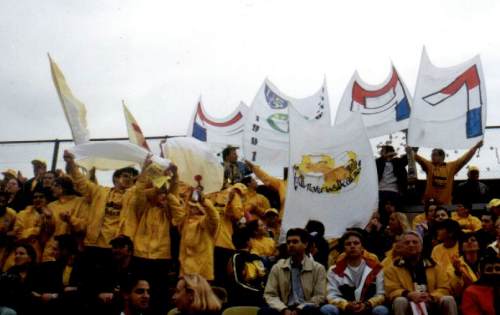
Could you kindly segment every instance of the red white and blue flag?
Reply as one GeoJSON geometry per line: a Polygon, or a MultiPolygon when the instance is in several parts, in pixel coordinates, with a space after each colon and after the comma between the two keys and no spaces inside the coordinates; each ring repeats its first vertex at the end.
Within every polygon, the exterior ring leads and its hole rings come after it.
{"type": "Polygon", "coordinates": [[[239,106],[228,116],[221,118],[216,118],[212,117],[206,112],[200,99],[197,103],[187,134],[192,137],[204,142],[207,142],[214,151],[214,153],[220,153],[225,146],[230,145],[239,147],[242,145],[242,141],[246,115],[248,108],[242,101],[239,106]]]}
{"type": "Polygon", "coordinates": [[[485,127],[486,109],[486,94],[480,57],[477,56],[459,65],[447,68],[439,68],[432,65],[424,48],[414,98],[415,109],[411,117],[408,142],[413,146],[437,147],[453,149],[468,148],[482,139],[485,127]]]}
{"type": "Polygon", "coordinates": [[[335,124],[340,124],[352,119],[353,113],[360,113],[368,135],[371,138],[389,134],[395,132],[400,131],[407,128],[411,110],[411,97],[404,83],[401,79],[396,69],[392,66],[390,76],[382,84],[376,85],[371,85],[363,82],[358,73],[355,72],[348,85],[344,93],[338,108],[336,116],[335,124]]]}

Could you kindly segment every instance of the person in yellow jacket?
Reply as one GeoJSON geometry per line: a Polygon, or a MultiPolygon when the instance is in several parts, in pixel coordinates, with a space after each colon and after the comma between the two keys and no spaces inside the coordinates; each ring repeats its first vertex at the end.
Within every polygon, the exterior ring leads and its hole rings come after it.
{"type": "Polygon", "coordinates": [[[215,270],[215,284],[221,286],[225,286],[228,280],[227,271],[228,262],[235,252],[235,248],[232,240],[233,234],[233,226],[237,224],[243,218],[244,210],[243,201],[242,199],[247,190],[244,184],[238,183],[224,190],[206,197],[211,200],[212,200],[219,213],[220,221],[220,225],[215,240],[214,256],[215,270]]]}
{"type": "Polygon", "coordinates": [[[480,246],[475,234],[470,233],[463,236],[460,241],[459,244],[461,256],[453,258],[451,265],[448,267],[447,272],[450,280],[450,284],[454,295],[456,298],[460,298],[467,287],[477,281],[479,277],[479,274],[480,246]]]}
{"type": "Polygon", "coordinates": [[[464,233],[476,232],[482,228],[482,224],[480,219],[470,214],[471,204],[469,203],[463,203],[461,204],[457,204],[456,212],[452,212],[451,219],[459,223],[460,227],[464,233]]]}
{"type": "Polygon", "coordinates": [[[384,284],[386,297],[392,302],[394,315],[403,315],[411,313],[410,301],[417,304],[424,303],[427,308],[437,308],[440,310],[439,314],[452,315],[458,315],[456,300],[450,295],[451,291],[449,282],[446,271],[432,261],[422,257],[423,242],[419,234],[412,231],[404,233],[402,240],[405,247],[404,255],[400,258],[396,259],[394,263],[384,269],[384,284]]]}
{"type": "Polygon", "coordinates": [[[424,213],[419,214],[414,217],[412,221],[412,229],[415,230],[419,229],[422,230],[428,230],[429,222],[433,221],[436,214],[437,206],[438,205],[432,204],[427,204],[424,209],[424,213]]]}
{"type": "Polygon", "coordinates": [[[49,218],[49,224],[50,236],[45,246],[42,256],[42,262],[52,261],[56,261],[57,242],[55,238],[60,235],[67,234],[71,234],[83,238],[87,224],[88,206],[87,200],[83,197],[77,196],[72,180],[68,177],[60,177],[55,179],[52,188],[52,194],[57,200],[50,203],[47,207],[51,215],[49,218]]]}
{"type": "Polygon", "coordinates": [[[7,206],[9,198],[9,194],[0,190],[0,269],[2,268],[4,263],[8,256],[8,248],[9,242],[13,236],[13,229],[15,224],[16,218],[16,212],[12,209],[7,206]]]}
{"type": "Polygon", "coordinates": [[[176,195],[178,178],[177,169],[173,164],[163,172],[164,176],[170,177],[170,184],[168,188],[166,183],[153,184],[152,178],[148,177],[148,169],[153,167],[149,155],[144,164],[143,169],[136,182],[136,187],[135,191],[136,197],[135,211],[138,218],[137,229],[133,238],[135,262],[138,270],[142,270],[144,278],[151,284],[151,311],[155,314],[163,314],[168,311],[169,301],[163,297],[169,294],[170,273],[172,269],[171,239],[170,234],[172,227],[178,225],[184,214],[183,206],[176,195]]]}
{"type": "Polygon", "coordinates": [[[114,188],[101,186],[87,179],[80,171],[74,159],[74,155],[68,151],[64,151],[64,158],[68,173],[73,180],[77,191],[85,198],[89,201],[88,223],[84,242],[88,259],[100,261],[106,260],[111,254],[111,248],[110,241],[121,234],[133,238],[137,224],[137,218],[132,210],[135,202],[134,182],[135,178],[138,174],[137,170],[131,167],[120,169],[114,172],[113,177],[114,188]]]}
{"type": "Polygon", "coordinates": [[[452,192],[455,175],[461,170],[474,155],[477,150],[483,145],[483,141],[481,140],[466,153],[455,161],[445,162],[445,152],[441,149],[433,149],[430,161],[415,153],[415,159],[421,166],[427,175],[426,189],[425,190],[423,199],[426,201],[433,198],[437,203],[447,205],[452,203],[452,192]]]}
{"type": "Polygon", "coordinates": [[[247,226],[252,234],[249,244],[250,250],[251,253],[259,256],[267,258],[277,256],[278,253],[276,241],[272,238],[268,236],[264,223],[260,220],[254,220],[247,224],[247,226]]]}
{"type": "MultiPolygon", "coordinates": [[[[52,193],[43,188],[35,188],[32,199],[33,205],[29,206],[18,213],[14,227],[14,233],[15,237],[18,242],[25,242],[31,244],[36,252],[37,256],[37,262],[41,261],[44,246],[49,236],[50,221],[52,214],[47,207],[48,195],[52,193]]],[[[10,263],[6,263],[6,268],[12,267],[14,264],[14,256],[12,253],[9,259],[10,263]]]]}
{"type": "Polygon", "coordinates": [[[250,176],[246,176],[248,177],[243,178],[242,183],[247,187],[246,192],[244,195],[244,208],[245,216],[248,220],[259,219],[263,219],[265,215],[265,211],[271,208],[269,201],[264,195],[257,193],[256,189],[258,185],[255,179],[250,176]]]}
{"type": "Polygon", "coordinates": [[[256,177],[264,183],[264,185],[268,186],[272,188],[278,192],[280,200],[280,218],[282,218],[284,214],[285,201],[286,197],[287,187],[286,180],[281,180],[268,174],[264,171],[258,166],[247,160],[245,162],[249,168],[255,175],[256,177]]]}
{"type": "Polygon", "coordinates": [[[459,235],[460,229],[456,221],[450,220],[452,219],[447,219],[437,224],[436,228],[437,240],[441,243],[434,247],[431,253],[431,258],[439,265],[446,270],[451,264],[453,260],[459,257],[459,235]]]}
{"type": "Polygon", "coordinates": [[[219,213],[210,200],[204,197],[201,190],[192,188],[190,195],[191,197],[184,202],[184,214],[179,221],[179,229],[181,237],[179,258],[180,266],[180,275],[193,274],[198,274],[209,280],[214,280],[214,252],[215,238],[219,227],[220,221],[219,213]]]}

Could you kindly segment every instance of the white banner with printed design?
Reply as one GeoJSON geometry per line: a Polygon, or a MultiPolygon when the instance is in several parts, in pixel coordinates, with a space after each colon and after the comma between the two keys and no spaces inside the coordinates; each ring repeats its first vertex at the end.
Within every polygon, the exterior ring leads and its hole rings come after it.
{"type": "Polygon", "coordinates": [[[262,85],[253,101],[246,120],[243,144],[243,150],[245,158],[263,167],[272,175],[281,177],[283,174],[283,168],[287,167],[289,162],[289,132],[288,111],[290,106],[294,106],[300,112],[303,119],[322,125],[329,126],[331,122],[330,115],[330,108],[326,83],[315,93],[309,97],[298,99],[287,96],[279,90],[267,78],[262,85]]]}
{"type": "Polygon", "coordinates": [[[438,68],[431,63],[424,48],[422,55],[409,127],[408,144],[417,147],[452,149],[465,149],[471,147],[483,138],[485,128],[487,104],[485,82],[480,57],[477,56],[459,65],[446,68],[438,68]]]}
{"type": "Polygon", "coordinates": [[[325,224],[327,238],[341,236],[347,227],[355,226],[364,228],[377,206],[378,192],[377,172],[370,143],[365,130],[360,114],[353,115],[350,121],[333,126],[322,126],[306,120],[293,108],[290,108],[290,158],[289,173],[285,211],[282,225],[285,232],[291,228],[304,226],[309,219],[319,220],[325,224]]]}
{"type": "Polygon", "coordinates": [[[411,96],[406,86],[393,65],[390,75],[382,84],[376,85],[371,85],[366,83],[362,80],[357,72],[355,72],[348,85],[343,95],[336,113],[335,124],[340,124],[350,120],[353,115],[360,112],[369,137],[372,138],[407,129],[411,110],[411,96]]]}

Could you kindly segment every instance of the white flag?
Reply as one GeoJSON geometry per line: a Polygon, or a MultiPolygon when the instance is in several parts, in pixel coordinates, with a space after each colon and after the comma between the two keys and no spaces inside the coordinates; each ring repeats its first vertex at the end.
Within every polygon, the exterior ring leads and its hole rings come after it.
{"type": "Polygon", "coordinates": [[[188,129],[187,135],[207,143],[215,154],[220,154],[224,148],[230,145],[241,148],[242,144],[245,121],[248,110],[248,106],[241,102],[237,108],[232,113],[225,117],[221,118],[215,118],[209,115],[204,108],[200,98],[197,104],[188,129]]]}
{"type": "Polygon", "coordinates": [[[127,130],[130,142],[142,147],[147,150],[151,151],[148,145],[144,135],[140,127],[135,119],[131,113],[126,106],[124,101],[122,101],[123,108],[126,122],[127,130]]]}
{"type": "Polygon", "coordinates": [[[49,54],[49,59],[51,70],[52,78],[67,120],[70,127],[75,144],[81,144],[89,141],[89,132],[87,128],[86,113],[85,105],[74,96],[65,79],[63,74],[55,62],[51,58],[49,54]]]}
{"type": "Polygon", "coordinates": [[[290,108],[290,161],[286,203],[283,221],[283,231],[296,227],[303,227],[309,219],[319,220],[325,224],[326,232],[326,237],[338,237],[342,235],[347,227],[357,226],[363,228],[367,223],[377,205],[378,191],[377,173],[373,153],[360,114],[354,115],[349,122],[332,126],[320,126],[304,119],[294,108],[290,108]]]}
{"type": "MultiPolygon", "coordinates": [[[[148,151],[138,145],[127,142],[91,142],[79,145],[73,147],[68,150],[74,154],[76,162],[81,166],[89,170],[93,167],[95,167],[100,170],[113,170],[131,166],[142,165],[149,153],[148,151]]],[[[167,168],[170,164],[169,160],[156,156],[152,156],[152,161],[157,164],[165,168],[167,168]]]]}
{"type": "Polygon", "coordinates": [[[410,146],[450,149],[465,149],[471,147],[483,138],[486,121],[486,88],[480,58],[477,56],[459,65],[446,68],[435,67],[430,61],[424,48],[422,55],[414,99],[414,105],[410,119],[408,141],[410,146]]]}
{"type": "Polygon", "coordinates": [[[213,193],[221,190],[223,183],[224,173],[222,165],[211,151],[207,144],[191,137],[174,137],[168,139],[164,148],[165,156],[173,162],[178,167],[179,179],[183,182],[195,188],[198,184],[194,177],[201,176],[201,184],[204,188],[204,193],[213,193]]]}
{"type": "Polygon", "coordinates": [[[302,99],[297,99],[287,96],[278,90],[270,81],[266,79],[259,90],[255,98],[249,111],[245,126],[243,145],[244,153],[245,158],[257,164],[262,166],[273,175],[278,176],[282,176],[283,168],[288,166],[289,158],[289,133],[288,112],[289,106],[294,106],[301,113],[302,117],[323,125],[330,125],[330,109],[326,81],[321,88],[313,95],[302,99]]]}
{"type": "Polygon", "coordinates": [[[407,88],[394,67],[392,67],[390,75],[382,84],[376,85],[371,85],[363,82],[358,73],[355,72],[346,89],[340,102],[336,115],[335,124],[340,124],[350,120],[354,113],[360,113],[367,131],[369,138],[372,138],[400,131],[407,128],[409,120],[411,108],[411,96],[407,88]]]}

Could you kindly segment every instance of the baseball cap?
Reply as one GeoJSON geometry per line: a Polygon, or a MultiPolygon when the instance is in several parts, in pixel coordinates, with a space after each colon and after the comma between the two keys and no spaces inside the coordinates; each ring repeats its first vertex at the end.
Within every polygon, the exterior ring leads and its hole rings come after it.
{"type": "Polygon", "coordinates": [[[500,199],[497,199],[495,198],[493,199],[488,203],[487,208],[497,207],[500,206],[500,199]]]}
{"type": "Polygon", "coordinates": [[[45,160],[38,158],[35,159],[30,162],[34,165],[42,165],[46,166],[47,164],[47,162],[45,160]]]}
{"type": "Polygon", "coordinates": [[[7,170],[2,172],[6,177],[10,177],[15,178],[17,177],[17,171],[13,169],[7,169],[7,170]]]}

